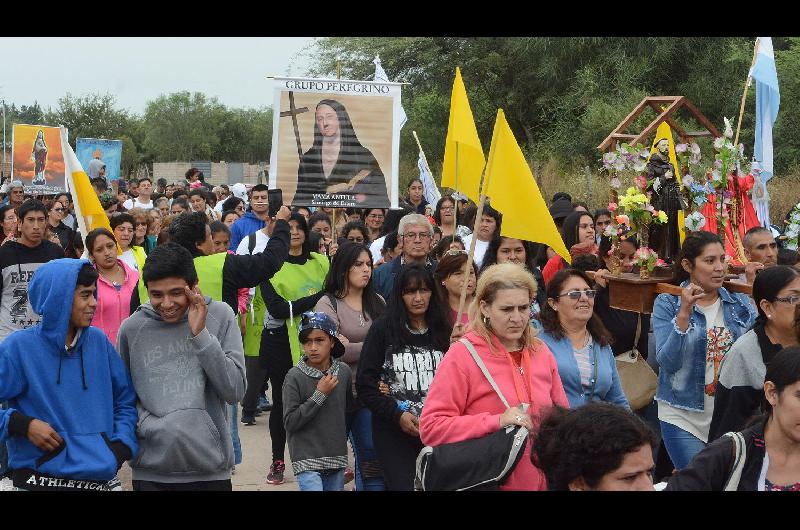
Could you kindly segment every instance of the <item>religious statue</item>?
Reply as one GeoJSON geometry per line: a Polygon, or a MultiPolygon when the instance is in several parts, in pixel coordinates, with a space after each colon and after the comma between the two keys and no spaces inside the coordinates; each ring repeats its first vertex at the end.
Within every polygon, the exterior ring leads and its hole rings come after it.
{"type": "Polygon", "coordinates": [[[292,201],[293,205],[314,205],[315,195],[324,194],[353,196],[357,204],[367,203],[372,207],[388,208],[390,204],[383,172],[372,153],[360,143],[346,109],[340,102],[330,99],[323,99],[317,104],[315,112],[314,141],[312,147],[301,156],[298,171],[298,181],[296,193],[292,201]]]}
{"type": "Polygon", "coordinates": [[[675,174],[675,169],[669,158],[669,140],[661,137],[656,144],[656,152],[652,154],[647,164],[648,191],[652,191],[651,205],[658,210],[666,212],[668,219],[666,224],[651,223],[649,238],[651,246],[665,262],[674,262],[680,250],[680,235],[678,221],[678,212],[686,207],[675,174]]]}
{"type": "Polygon", "coordinates": [[[32,157],[34,164],[34,177],[32,181],[32,185],[42,185],[46,184],[45,175],[45,171],[48,149],[44,137],[43,131],[39,130],[33,146],[32,157]]]}

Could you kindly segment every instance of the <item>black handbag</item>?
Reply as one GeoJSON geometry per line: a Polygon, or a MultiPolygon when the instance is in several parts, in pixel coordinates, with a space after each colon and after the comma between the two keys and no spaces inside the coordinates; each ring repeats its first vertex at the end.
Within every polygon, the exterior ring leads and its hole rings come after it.
{"type": "MultiPolygon", "coordinates": [[[[422,449],[416,461],[415,491],[442,491],[495,490],[505,482],[523,455],[529,433],[526,428],[519,426],[507,426],[484,437],[431,447],[427,446],[422,449]]],[[[471,343],[463,337],[460,341],[464,344],[506,408],[510,406],[471,343]]]]}

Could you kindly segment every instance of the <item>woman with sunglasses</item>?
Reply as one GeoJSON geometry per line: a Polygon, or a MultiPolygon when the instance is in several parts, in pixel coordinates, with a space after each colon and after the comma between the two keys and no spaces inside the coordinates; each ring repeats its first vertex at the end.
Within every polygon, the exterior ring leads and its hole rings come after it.
{"type": "Polygon", "coordinates": [[[559,271],[547,285],[547,301],[539,316],[544,330],[541,337],[555,356],[559,372],[571,409],[592,401],[603,401],[629,408],[628,402],[623,392],[610,342],[611,336],[593,311],[596,291],[592,287],[592,282],[584,272],[572,268],[559,271]]]}
{"type": "MultiPolygon", "coordinates": [[[[454,225],[458,216],[456,202],[451,196],[444,196],[437,202],[433,217],[435,221],[442,231],[442,237],[454,236],[454,225]]],[[[455,227],[455,235],[463,237],[469,233],[469,229],[459,225],[455,227]]]]}
{"type": "Polygon", "coordinates": [[[752,297],[758,309],[758,315],[752,329],[743,335],[733,344],[721,368],[714,398],[714,409],[709,434],[709,442],[728,432],[742,430],[752,417],[760,413],[760,405],[763,395],[763,384],[767,367],[778,352],[784,348],[798,345],[798,338],[795,332],[795,308],[800,300],[800,271],[793,267],[779,265],[761,270],[753,282],[752,297]]]}
{"type": "Polygon", "coordinates": [[[153,223],[152,219],[144,209],[138,207],[128,210],[128,212],[134,219],[134,230],[133,239],[130,245],[140,247],[144,250],[145,254],[149,254],[155,246],[155,241],[148,240],[147,236],[153,223]]]}
{"type": "Polygon", "coordinates": [[[687,236],[675,262],[676,276],[682,288],[681,296],[663,293],[657,296],[654,305],[652,319],[656,345],[656,356],[660,367],[656,398],[663,442],[675,467],[679,470],[685,468],[706,445],[714,409],[714,401],[720,366],[734,342],[748,331],[755,319],[756,312],[746,296],[738,293],[731,293],[722,286],[725,276],[725,251],[718,236],[710,232],[700,231],[687,236]]]}
{"type": "Polygon", "coordinates": [[[343,244],[347,242],[350,242],[368,246],[370,245],[369,234],[368,230],[362,221],[354,220],[355,221],[350,221],[344,225],[338,243],[343,244]]]}
{"type": "Polygon", "coordinates": [[[71,248],[72,240],[75,232],[63,223],[66,210],[62,203],[54,200],[50,205],[48,209],[48,215],[47,219],[50,232],[58,237],[59,243],[65,252],[71,248]]]}
{"type": "Polygon", "coordinates": [[[374,241],[381,236],[381,230],[385,217],[385,210],[380,208],[371,208],[369,209],[365,209],[365,223],[369,232],[369,240],[374,241]]]}

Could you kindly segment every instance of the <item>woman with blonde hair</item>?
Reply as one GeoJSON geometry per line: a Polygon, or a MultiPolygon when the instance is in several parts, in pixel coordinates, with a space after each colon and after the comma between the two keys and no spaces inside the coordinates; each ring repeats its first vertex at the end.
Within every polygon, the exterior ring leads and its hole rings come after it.
{"type": "MultiPolygon", "coordinates": [[[[537,292],[537,283],[528,271],[516,264],[507,263],[488,267],[479,278],[474,298],[469,310],[470,328],[461,340],[452,344],[439,367],[430,388],[420,421],[420,433],[423,444],[434,446],[483,437],[509,425],[519,425],[532,430],[541,415],[556,405],[567,408],[568,403],[553,355],[544,343],[536,337],[536,330],[530,324],[530,305],[537,292]],[[506,409],[468,350],[473,348],[481,359],[511,407],[506,409]]],[[[530,462],[530,444],[500,490],[547,490],[544,474],[530,462]]]]}

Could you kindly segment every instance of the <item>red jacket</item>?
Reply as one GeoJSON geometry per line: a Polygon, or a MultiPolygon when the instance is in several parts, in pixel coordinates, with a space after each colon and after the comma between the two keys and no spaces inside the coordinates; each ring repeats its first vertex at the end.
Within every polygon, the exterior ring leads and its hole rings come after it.
{"type": "MultiPolygon", "coordinates": [[[[464,345],[457,341],[450,348],[440,364],[427,395],[419,426],[421,440],[424,444],[434,446],[482,437],[500,429],[500,417],[506,408],[481,371],[464,345]]],[[[555,404],[567,408],[568,402],[559,375],[555,358],[543,342],[537,340],[531,355],[532,373],[526,375],[533,395],[529,413],[533,419],[534,429],[538,426],[538,418],[555,404]]],[[[518,378],[519,388],[524,388],[519,370],[512,370],[505,349],[495,337],[494,342],[495,353],[491,352],[486,341],[471,331],[464,335],[473,345],[511,407],[516,406],[522,402],[517,395],[513,378],[518,378]]],[[[527,443],[523,456],[501,490],[547,490],[546,480],[543,473],[530,462],[530,443],[527,443]]]]}

